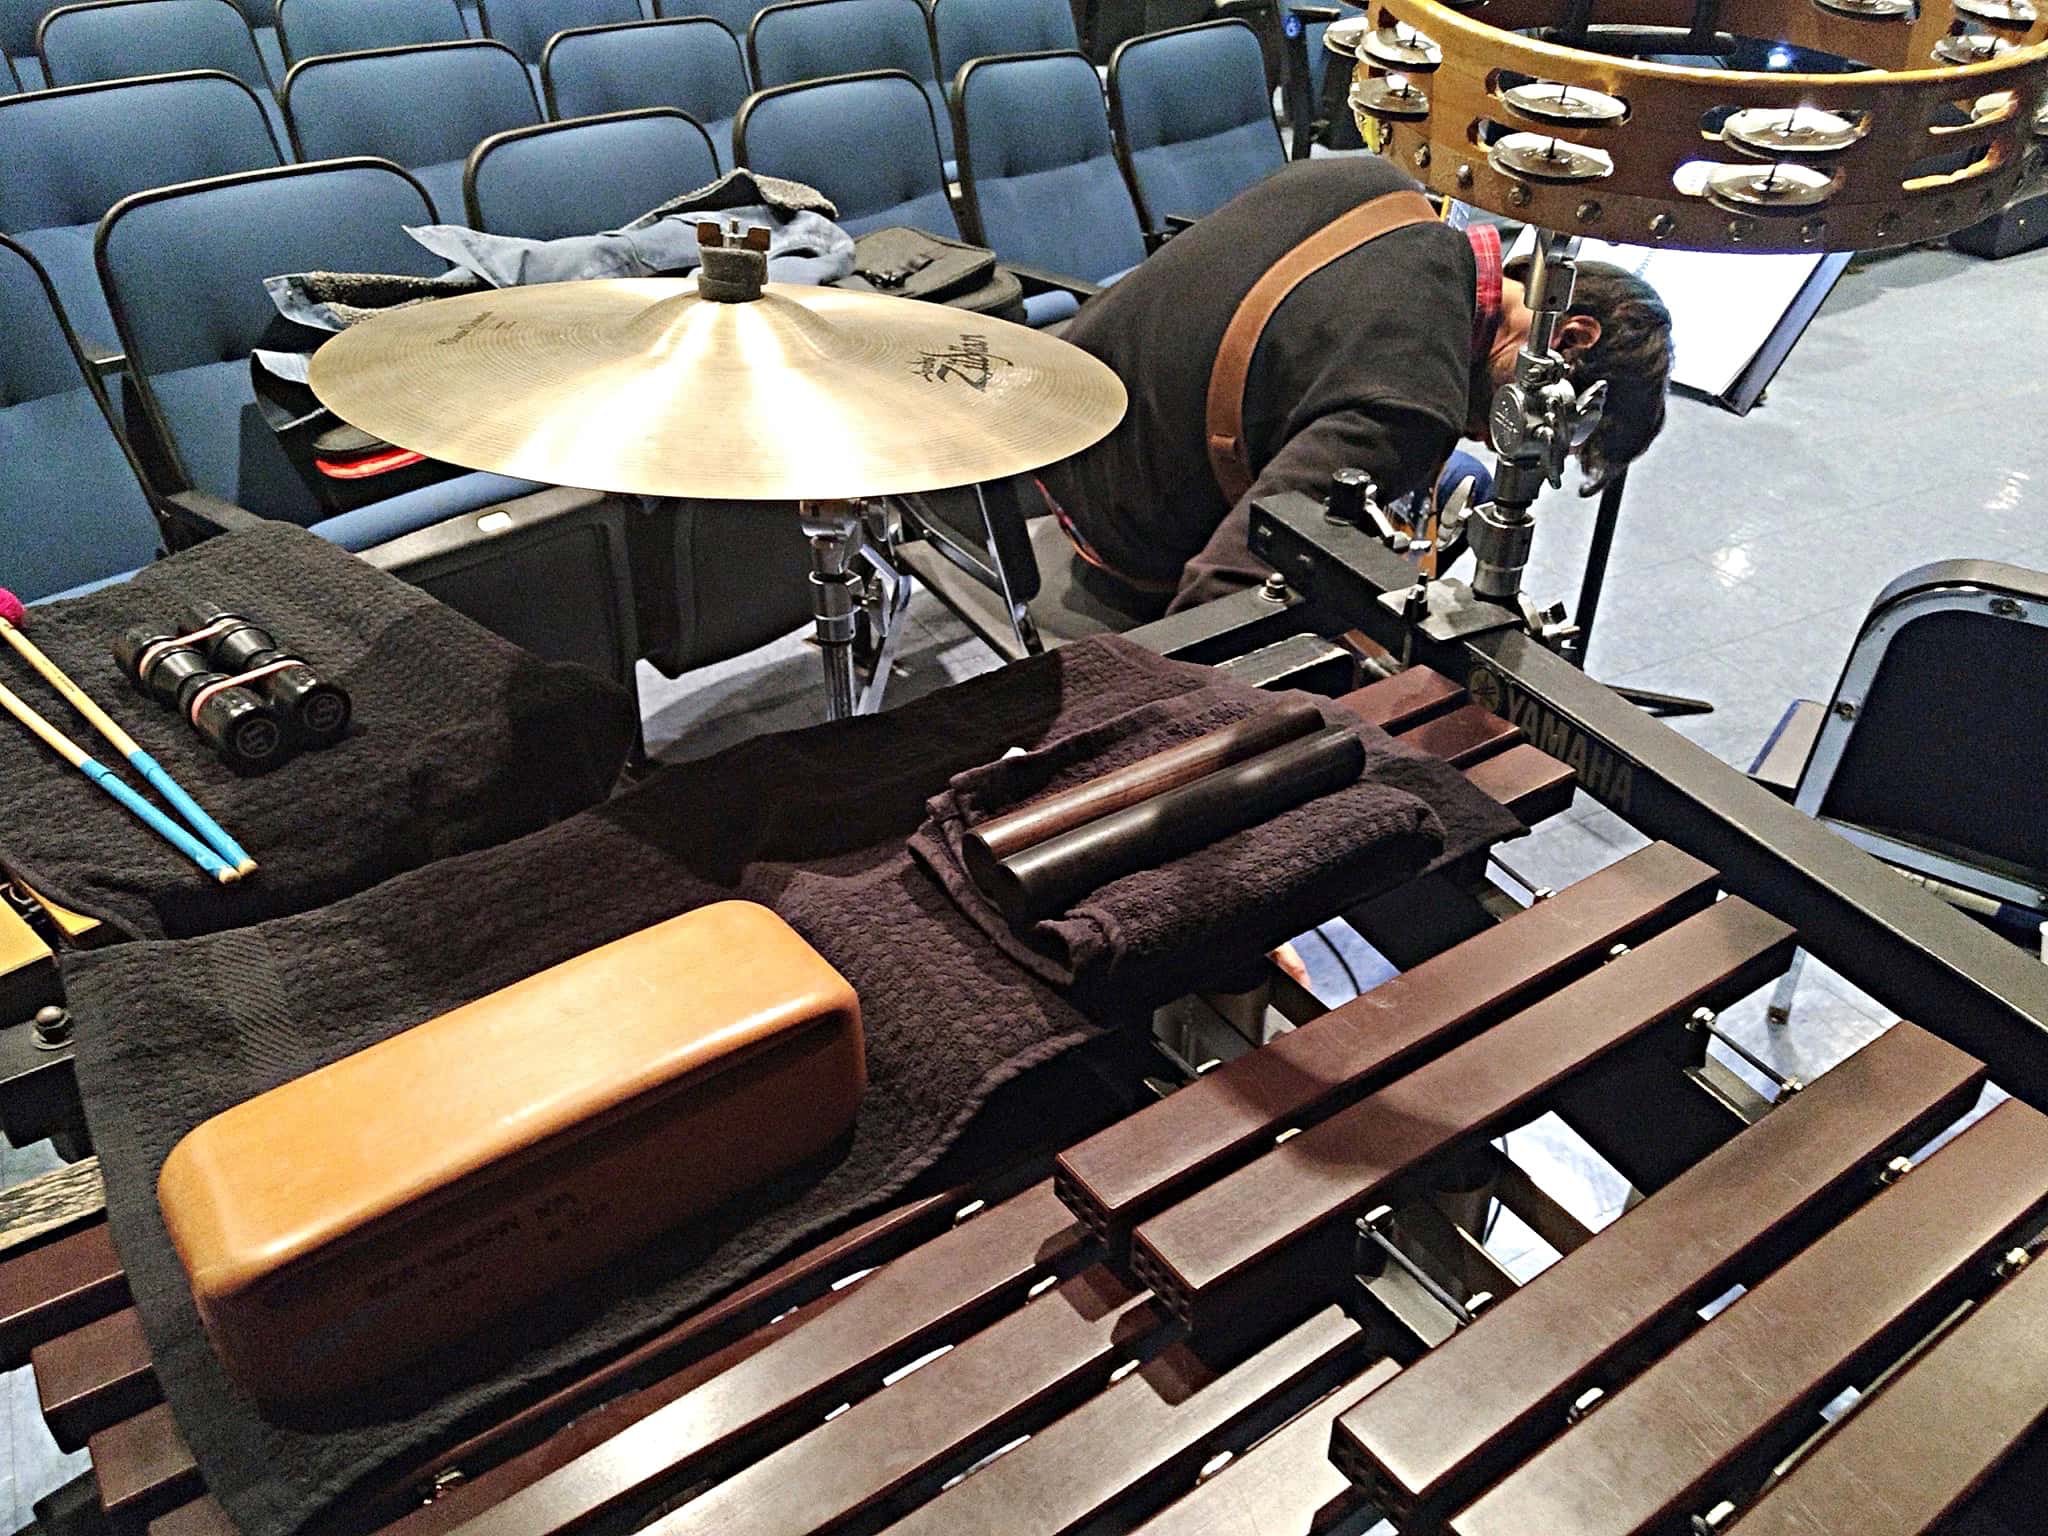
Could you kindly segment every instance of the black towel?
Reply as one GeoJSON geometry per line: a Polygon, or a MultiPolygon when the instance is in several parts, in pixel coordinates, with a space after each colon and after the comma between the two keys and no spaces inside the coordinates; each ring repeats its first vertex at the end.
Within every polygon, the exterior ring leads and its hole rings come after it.
{"type": "Polygon", "coordinates": [[[1419,753],[1332,703],[1321,705],[1327,724],[1352,728],[1366,746],[1361,780],[1177,859],[1112,881],[1060,913],[1016,931],[974,885],[961,858],[965,834],[996,816],[1275,707],[1281,698],[1213,674],[1209,685],[1138,708],[1034,752],[1015,754],[961,773],[930,805],[931,815],[912,843],[913,852],[982,931],[1018,962],[1054,984],[1163,998],[1223,982],[1232,968],[1372,895],[1522,830],[1518,820],[1442,760],[1419,753]]]}
{"type": "MultiPolygon", "coordinates": [[[[405,583],[293,525],[273,524],[209,541],[147,568],[125,584],[32,610],[26,633],[222,824],[263,867],[253,879],[222,888],[10,720],[0,719],[0,782],[7,794],[0,830],[0,865],[54,901],[104,921],[124,937],[184,937],[313,909],[436,859],[506,841],[599,802],[611,791],[634,735],[632,703],[622,689],[580,667],[543,662],[405,583]],[[227,768],[177,715],[129,687],[111,657],[111,644],[130,624],[155,623],[182,633],[187,605],[198,600],[244,613],[352,694],[356,714],[348,736],[328,750],[302,753],[264,776],[242,777],[227,768]]],[[[0,647],[0,678],[138,790],[140,777],[10,651],[0,647]]]]}
{"type": "MultiPolygon", "coordinates": [[[[167,1399],[211,1487],[246,1536],[299,1531],[328,1511],[345,1527],[365,1492],[891,1200],[948,1149],[997,1087],[1143,1009],[1097,995],[1088,1010],[998,952],[909,854],[905,843],[955,777],[1014,748],[1035,749],[1214,683],[1211,670],[1166,661],[1125,641],[1099,639],[978,678],[887,714],[747,741],[705,761],[673,766],[603,806],[517,841],[419,870],[323,911],[175,944],[139,944],[66,957],[64,977],[80,1027],[79,1082],[107,1183],[109,1214],[167,1399]],[[367,1394],[320,1426],[276,1427],[229,1387],[205,1341],[154,1201],[155,1178],[172,1145],[202,1120],[256,1094],[558,962],[693,907],[736,895],[768,904],[843,972],[862,997],[871,1083],[850,1143],[833,1159],[536,1307],[423,1369],[404,1389],[367,1394]]],[[[1240,964],[1262,940],[1225,945],[1240,964]]]]}

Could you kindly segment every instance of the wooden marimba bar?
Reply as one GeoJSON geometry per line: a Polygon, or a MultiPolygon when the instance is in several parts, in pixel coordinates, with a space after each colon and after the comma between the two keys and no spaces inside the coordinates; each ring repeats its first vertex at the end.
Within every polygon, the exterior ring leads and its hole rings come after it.
{"type": "MultiPolygon", "coordinates": [[[[1899,1161],[1972,1109],[1985,1078],[1980,1064],[1913,1024],[1899,1024],[1815,1082],[1767,1106],[1714,1090],[1697,1009],[1719,1009],[1770,980],[1797,942],[1792,927],[1717,888],[1714,871],[1675,848],[1655,843],[1192,1082],[1060,1155],[1050,1175],[985,1203],[966,1193],[917,1201],[797,1259],[591,1377],[396,1480],[384,1536],[524,1536],[641,1528],[669,1536],[804,1536],[826,1532],[1020,1536],[1323,1536],[1390,1516],[1403,1532],[1547,1536],[1709,1529],[1754,1536],[1928,1532],[2014,1453],[2048,1410],[2048,1278],[2013,1256],[2048,1216],[2048,1118],[2008,1101],[1912,1168],[1899,1161]],[[1500,1133],[1555,1108],[1596,1143],[1631,1120],[1601,1110],[1638,1092],[1665,1157],[1625,1162],[1670,1171],[1604,1231],[1591,1232],[1492,1148],[1500,1133]],[[1497,1198],[1562,1255],[1520,1286],[1484,1252],[1484,1215],[1497,1198]],[[1850,1387],[1871,1389],[1817,1441],[1821,1407],[1850,1387]]],[[[0,1347],[33,1354],[44,1409],[63,1444],[92,1446],[98,1504],[117,1530],[220,1536],[234,1528],[204,1489],[162,1403],[102,1225],[0,1262],[0,1347]]],[[[1571,776],[1435,675],[1412,671],[1350,697],[1359,712],[1438,749],[1533,820],[1568,802],[1571,776]]]]}

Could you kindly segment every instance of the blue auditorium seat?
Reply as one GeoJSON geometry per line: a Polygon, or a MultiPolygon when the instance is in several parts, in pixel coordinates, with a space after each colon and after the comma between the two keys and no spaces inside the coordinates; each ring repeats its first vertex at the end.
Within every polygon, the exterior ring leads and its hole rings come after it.
{"type": "Polygon", "coordinates": [[[38,89],[46,82],[37,50],[36,33],[43,17],[61,4],[63,0],[0,0],[0,56],[4,56],[9,69],[0,71],[0,91],[9,88],[8,71],[12,73],[14,87],[23,90],[38,89]]]}
{"type": "Polygon", "coordinates": [[[742,47],[737,38],[715,20],[699,17],[573,29],[557,34],[544,51],[542,63],[543,92],[551,118],[566,119],[650,107],[670,107],[689,114],[711,135],[721,168],[733,167],[732,124],[750,89],[742,47]]]}
{"type": "Polygon", "coordinates": [[[231,0],[92,0],[52,11],[40,24],[38,47],[49,84],[65,85],[203,69],[219,70],[234,76],[264,97],[273,88],[244,12],[231,0]]]}
{"type": "Polygon", "coordinates": [[[717,163],[709,135],[686,114],[672,109],[656,108],[569,120],[513,130],[482,142],[471,157],[464,186],[469,220],[477,230],[545,241],[617,228],[661,204],[717,179],[717,163]]]}
{"type": "Polygon", "coordinates": [[[1262,44],[1253,29],[1242,21],[1225,19],[1129,39],[1113,52],[1107,77],[1111,118],[1145,228],[1158,233],[1169,228],[1169,215],[1194,220],[1286,165],[1285,150],[1273,115],[1262,44]]]}
{"type": "Polygon", "coordinates": [[[63,316],[46,275],[29,252],[0,236],[0,330],[8,339],[0,351],[0,551],[0,581],[28,602],[62,596],[118,579],[153,559],[159,549],[159,526],[125,451],[114,433],[106,401],[63,316]]]}
{"type": "Polygon", "coordinates": [[[565,29],[637,21],[645,18],[638,0],[481,0],[480,8],[487,35],[511,47],[527,65],[537,68],[549,39],[565,29]]]}
{"type": "Polygon", "coordinates": [[[629,686],[640,641],[628,556],[628,508],[616,498],[471,472],[340,515],[328,516],[288,460],[254,402],[249,358],[276,320],[263,279],[279,273],[323,269],[433,275],[444,266],[402,232],[431,215],[420,183],[389,162],[354,159],[252,172],[140,193],[113,208],[101,225],[95,254],[129,364],[128,419],[155,500],[181,518],[203,516],[218,525],[255,516],[293,521],[413,583],[539,655],[582,662],[629,686]],[[195,506],[193,493],[228,507],[195,506]]]}
{"type": "Polygon", "coordinates": [[[275,16],[275,0],[234,0],[255,40],[267,73],[274,84],[282,80],[285,67],[275,16]]]}
{"type": "Polygon", "coordinates": [[[919,82],[901,71],[876,71],[847,77],[775,87],[751,96],[739,114],[735,137],[739,163],[757,171],[798,181],[824,192],[838,207],[838,224],[855,235],[877,228],[906,225],[957,238],[959,227],[949,201],[933,110],[919,82]]]}
{"type": "Polygon", "coordinates": [[[931,13],[942,82],[954,81],[961,67],[975,58],[1043,51],[1075,50],[1080,47],[1070,0],[932,0],[931,13]]]}
{"type": "Polygon", "coordinates": [[[654,0],[654,16],[663,19],[711,18],[727,28],[737,39],[744,40],[755,17],[771,0],[654,0]]]}
{"type": "Polygon", "coordinates": [[[752,20],[747,46],[753,79],[761,88],[859,73],[896,69],[909,75],[930,98],[944,158],[951,162],[954,152],[945,94],[940,82],[930,19],[922,0],[785,0],[764,9],[752,20]]]}
{"type": "MultiPolygon", "coordinates": [[[[1063,51],[975,60],[963,68],[955,85],[960,177],[970,233],[1007,261],[1099,284],[1111,283],[1145,258],[1146,246],[1136,207],[1115,156],[1101,83],[1093,64],[1081,53],[1063,51]]],[[[1071,299],[1035,294],[1026,299],[1032,324],[1044,325],[1071,312],[1071,299]]]]}
{"type": "Polygon", "coordinates": [[[288,61],[340,53],[433,42],[463,40],[466,35],[462,14],[454,0],[276,0],[276,13],[282,52],[288,61]]]}
{"type": "Polygon", "coordinates": [[[459,223],[464,219],[463,176],[468,157],[477,144],[491,135],[540,122],[540,110],[525,68],[514,51],[497,41],[466,41],[419,45],[303,60],[292,68],[284,87],[284,109],[297,157],[306,161],[361,155],[388,159],[408,168],[426,187],[440,222],[459,223]]]}
{"type": "Polygon", "coordinates": [[[241,81],[219,72],[192,73],[65,87],[0,100],[0,229],[36,257],[56,289],[71,324],[91,354],[107,357],[120,351],[93,260],[94,233],[101,217],[121,199],[143,189],[280,164],[284,161],[258,99],[241,81]]]}
{"type": "Polygon", "coordinates": [[[22,89],[11,60],[0,54],[0,96],[16,94],[22,89]]]}
{"type": "Polygon", "coordinates": [[[366,158],[246,173],[136,194],[115,207],[99,227],[96,258],[129,366],[132,405],[162,453],[143,455],[160,490],[193,489],[265,516],[312,526],[346,548],[361,549],[459,513],[537,489],[527,483],[485,473],[466,475],[362,509],[327,518],[258,412],[252,391],[249,357],[276,319],[263,280],[285,272],[331,270],[436,275],[445,265],[406,236],[403,227],[432,219],[424,188],[395,165],[366,158]]]}

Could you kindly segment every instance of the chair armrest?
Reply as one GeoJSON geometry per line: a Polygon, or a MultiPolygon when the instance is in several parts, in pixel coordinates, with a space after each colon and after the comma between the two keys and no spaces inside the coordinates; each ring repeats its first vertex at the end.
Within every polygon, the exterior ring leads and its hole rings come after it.
{"type": "Polygon", "coordinates": [[[361,549],[358,557],[375,568],[400,575],[412,567],[505,535],[593,509],[608,499],[604,492],[566,487],[553,487],[450,516],[439,522],[361,549]]]}
{"type": "Polygon", "coordinates": [[[1103,291],[1100,284],[999,258],[1002,266],[1018,278],[1027,295],[1048,292],[1067,292],[1083,303],[1103,291]]]}
{"type": "Polygon", "coordinates": [[[1304,26],[1331,23],[1342,19],[1346,12],[1335,6],[1289,4],[1286,8],[1288,16],[1296,19],[1304,26]]]}
{"type": "Polygon", "coordinates": [[[1256,17],[1277,12],[1276,0],[1213,0],[1208,13],[1210,19],[1240,19],[1251,20],[1256,17]]]}
{"type": "Polygon", "coordinates": [[[267,520],[243,508],[201,491],[189,490],[171,494],[164,499],[162,509],[167,522],[176,529],[190,534],[193,542],[225,533],[251,530],[263,526],[267,520]]]}

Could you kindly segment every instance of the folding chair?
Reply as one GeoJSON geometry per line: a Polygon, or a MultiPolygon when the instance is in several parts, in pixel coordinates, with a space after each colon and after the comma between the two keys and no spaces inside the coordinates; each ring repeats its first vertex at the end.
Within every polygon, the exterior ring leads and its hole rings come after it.
{"type": "Polygon", "coordinates": [[[901,70],[918,83],[931,102],[945,160],[952,161],[954,150],[945,94],[940,84],[930,18],[921,0],[787,0],[759,11],[748,30],[748,51],[753,80],[759,88],[882,70],[901,70]]]}
{"type": "Polygon", "coordinates": [[[835,202],[840,225],[856,235],[876,228],[907,225],[954,238],[961,232],[946,192],[946,181],[931,103],[916,80],[901,71],[883,70],[835,79],[780,86],[756,93],[742,108],[735,128],[735,150],[741,165],[815,187],[835,202]]]}
{"type": "Polygon", "coordinates": [[[1116,143],[1145,229],[1157,237],[1210,212],[1288,163],[1272,108],[1262,47],[1254,29],[1239,20],[1204,23],[1128,40],[1113,53],[1108,74],[1109,109],[1116,143]]]}
{"type": "Polygon", "coordinates": [[[466,35],[462,14],[455,0],[276,0],[277,30],[286,64],[313,57],[422,43],[463,40],[466,35]]]}

